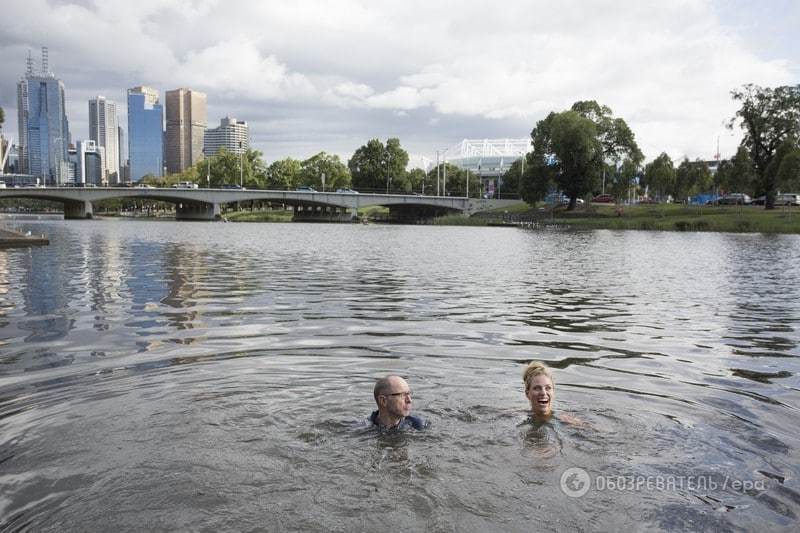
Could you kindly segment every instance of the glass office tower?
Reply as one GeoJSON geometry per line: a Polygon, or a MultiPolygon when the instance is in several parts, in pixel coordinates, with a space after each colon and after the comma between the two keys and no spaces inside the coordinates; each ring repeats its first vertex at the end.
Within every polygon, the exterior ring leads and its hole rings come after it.
{"type": "Polygon", "coordinates": [[[128,110],[128,134],[129,148],[128,152],[130,177],[131,181],[139,181],[143,177],[149,175],[159,177],[163,176],[163,106],[159,103],[157,90],[148,87],[140,86],[128,90],[127,100],[128,110]]]}
{"type": "Polygon", "coordinates": [[[20,122],[20,145],[23,159],[22,166],[26,171],[49,185],[57,185],[67,182],[69,168],[67,151],[70,141],[69,126],[65,111],[65,101],[64,84],[49,71],[47,49],[43,47],[41,73],[34,73],[32,61],[29,55],[26,74],[18,84],[18,106],[20,122]]]}

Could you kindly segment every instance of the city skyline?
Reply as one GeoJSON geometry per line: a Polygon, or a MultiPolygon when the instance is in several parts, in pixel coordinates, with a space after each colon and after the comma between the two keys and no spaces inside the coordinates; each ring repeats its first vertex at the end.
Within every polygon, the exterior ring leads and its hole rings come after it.
{"type": "MultiPolygon", "coordinates": [[[[50,67],[65,84],[68,116],[74,139],[89,139],[86,100],[99,94],[123,103],[127,88],[147,84],[163,92],[180,86],[208,94],[208,124],[231,115],[249,123],[252,147],[263,151],[267,161],[289,157],[301,159],[323,150],[347,158],[370,138],[398,137],[418,166],[419,158],[468,138],[527,137],[534,125],[550,111],[563,110],[579,99],[596,99],[629,123],[649,161],[664,150],[673,157],[712,158],[719,142],[722,157],[732,156],[741,134],[724,128],[737,109],[729,91],[747,82],[765,86],[798,84],[800,45],[794,35],[800,11],[796,3],[782,0],[755,7],[741,0],[687,1],[666,5],[636,2],[569,4],[555,9],[544,3],[510,1],[493,10],[478,2],[365,6],[347,1],[334,8],[310,1],[289,5],[251,6],[245,3],[178,4],[110,2],[97,9],[80,3],[12,0],[5,13],[16,22],[0,29],[1,104],[6,110],[5,134],[16,132],[15,83],[23,74],[27,50],[50,49],[50,67]]],[[[127,125],[126,110],[119,106],[120,125],[127,125]]]]}

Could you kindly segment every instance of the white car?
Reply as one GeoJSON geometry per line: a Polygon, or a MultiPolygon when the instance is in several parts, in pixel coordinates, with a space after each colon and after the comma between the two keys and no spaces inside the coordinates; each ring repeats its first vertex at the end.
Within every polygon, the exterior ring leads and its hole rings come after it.
{"type": "Polygon", "coordinates": [[[800,194],[788,193],[784,193],[776,196],[775,205],[800,205],[800,194]]]}

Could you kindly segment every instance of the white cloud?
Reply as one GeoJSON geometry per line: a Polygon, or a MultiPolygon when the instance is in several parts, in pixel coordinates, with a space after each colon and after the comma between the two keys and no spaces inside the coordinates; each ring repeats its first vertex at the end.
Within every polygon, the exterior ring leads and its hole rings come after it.
{"type": "MultiPolygon", "coordinates": [[[[628,0],[554,3],[543,1],[508,0],[494,8],[482,1],[367,3],[362,0],[274,2],[257,3],[241,0],[157,0],[86,2],[9,0],[3,14],[15,23],[0,26],[0,67],[11,76],[0,82],[0,104],[6,108],[7,129],[15,127],[13,81],[24,72],[24,50],[50,45],[52,69],[66,80],[68,98],[106,90],[113,79],[121,96],[129,85],[148,84],[164,90],[185,86],[208,92],[209,118],[236,110],[237,118],[262,117],[266,112],[284,117],[280,120],[251,121],[254,137],[286,140],[273,146],[302,145],[304,151],[315,142],[339,142],[337,146],[320,145],[317,149],[341,153],[385,132],[404,131],[403,144],[421,153],[435,146],[422,146],[422,138],[441,146],[505,128],[508,136],[525,135],[548,111],[565,109],[579,99],[597,99],[629,122],[648,158],[666,150],[674,156],[706,157],[720,135],[723,155],[730,154],[738,141],[721,126],[736,110],[728,92],[748,81],[767,86],[798,82],[796,55],[759,57],[737,28],[724,26],[712,0],[664,2],[628,0]],[[295,124],[291,132],[278,130],[286,120],[295,124]]],[[[70,113],[86,113],[84,101],[69,105],[70,113]]],[[[272,157],[272,145],[259,146],[272,157]]],[[[69,117],[78,126],[85,118],[69,117]]],[[[753,10],[770,7],[754,3],[753,10]]]]}
{"type": "Polygon", "coordinates": [[[302,74],[292,72],[274,56],[261,54],[255,42],[242,38],[221,42],[202,50],[189,52],[185,60],[180,62],[171,77],[173,84],[183,84],[203,89],[209,92],[226,93],[234,97],[239,96],[255,100],[261,99],[282,101],[287,100],[306,100],[316,95],[316,89],[309,79],[302,74]]]}

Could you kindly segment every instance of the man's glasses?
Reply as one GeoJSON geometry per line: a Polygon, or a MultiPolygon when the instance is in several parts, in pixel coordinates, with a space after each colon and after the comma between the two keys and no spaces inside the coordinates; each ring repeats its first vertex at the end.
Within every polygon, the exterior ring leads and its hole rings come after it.
{"type": "Polygon", "coordinates": [[[401,396],[405,398],[411,399],[412,395],[412,391],[407,391],[405,392],[399,392],[386,394],[385,396],[392,397],[396,397],[401,396]]]}

